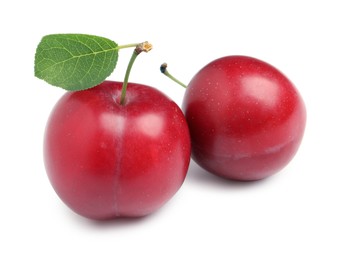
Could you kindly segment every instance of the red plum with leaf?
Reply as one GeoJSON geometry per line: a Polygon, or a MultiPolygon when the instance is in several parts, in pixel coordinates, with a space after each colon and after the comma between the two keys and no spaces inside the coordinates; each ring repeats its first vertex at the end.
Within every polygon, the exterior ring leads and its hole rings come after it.
{"type": "Polygon", "coordinates": [[[68,90],[54,107],[47,124],[44,142],[44,160],[47,173],[53,187],[62,200],[79,215],[94,219],[108,219],[120,217],[138,217],[150,214],[167,202],[180,188],[186,176],[190,160],[190,140],[188,127],[184,115],[178,106],[160,91],[145,85],[127,82],[134,62],[139,54],[151,50],[152,45],[147,42],[119,46],[114,42],[106,38],[82,34],[54,34],[43,37],[37,48],[35,59],[35,76],[51,84],[68,90]],[[129,47],[135,47],[125,74],[124,82],[103,81],[113,72],[118,59],[118,50],[129,47]]]}

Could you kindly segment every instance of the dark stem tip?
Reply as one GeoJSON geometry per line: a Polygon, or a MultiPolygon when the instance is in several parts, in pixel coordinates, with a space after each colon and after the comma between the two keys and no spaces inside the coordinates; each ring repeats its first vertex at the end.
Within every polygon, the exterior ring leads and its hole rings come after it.
{"type": "Polygon", "coordinates": [[[163,63],[160,67],[160,71],[163,73],[165,73],[167,68],[167,63],[163,63]]]}

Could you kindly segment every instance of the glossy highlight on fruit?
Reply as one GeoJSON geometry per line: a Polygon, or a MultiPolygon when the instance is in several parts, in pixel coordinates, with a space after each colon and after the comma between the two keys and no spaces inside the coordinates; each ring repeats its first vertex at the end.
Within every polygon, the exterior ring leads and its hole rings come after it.
{"type": "Polygon", "coordinates": [[[119,217],[135,217],[142,216],[152,213],[164,204],[176,193],[183,183],[188,169],[190,158],[190,141],[189,132],[185,118],[179,107],[172,101],[158,90],[141,84],[129,83],[125,98],[124,105],[120,104],[122,82],[105,81],[98,86],[87,90],[65,93],[56,105],[51,114],[46,129],[44,143],[44,159],[47,173],[51,183],[58,195],[69,207],[82,216],[94,219],[109,219],[119,217]]]}
{"type": "Polygon", "coordinates": [[[228,56],[212,61],[199,71],[190,82],[185,94],[182,107],[189,126],[192,144],[192,157],[202,168],[216,175],[230,179],[246,181],[263,179],[277,172],[287,165],[296,153],[302,140],[306,122],[306,111],[304,103],[297,89],[287,77],[274,67],[263,61],[248,56],[228,56]]]}

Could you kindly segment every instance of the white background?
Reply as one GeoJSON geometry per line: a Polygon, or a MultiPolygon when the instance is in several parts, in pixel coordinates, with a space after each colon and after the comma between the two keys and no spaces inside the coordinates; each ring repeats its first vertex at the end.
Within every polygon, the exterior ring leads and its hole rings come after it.
{"type": "MultiPolygon", "coordinates": [[[[0,2],[1,49],[0,62],[1,69],[0,118],[0,201],[0,259],[104,259],[339,259],[339,169],[338,165],[339,57],[339,9],[336,1],[288,1],[239,0],[233,1],[176,1],[73,1],[69,0],[47,1],[14,1],[0,2]],[[81,217],[69,210],[58,198],[47,179],[42,158],[42,142],[45,124],[52,107],[65,91],[50,86],[32,75],[35,49],[42,36],[52,33],[85,33],[108,37],[120,44],[149,41],[155,46],[151,53],[139,55],[132,70],[130,80],[159,88],[180,105],[185,90],[159,73],[160,64],[166,61],[172,74],[187,83],[202,66],[219,57],[234,54],[248,55],[267,61],[285,73],[299,89],[306,103],[308,115],[307,127],[302,145],[295,159],[280,173],[263,181],[252,183],[239,183],[226,181],[208,174],[192,163],[185,183],[173,199],[157,212],[145,218],[134,220],[117,220],[106,222],[94,222],[81,217]]],[[[110,80],[122,80],[132,49],[120,51],[120,61],[110,80]]]]}

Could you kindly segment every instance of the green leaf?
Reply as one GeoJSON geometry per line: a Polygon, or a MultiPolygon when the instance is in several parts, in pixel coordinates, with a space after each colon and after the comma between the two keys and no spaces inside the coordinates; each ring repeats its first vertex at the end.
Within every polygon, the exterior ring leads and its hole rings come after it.
{"type": "Polygon", "coordinates": [[[116,43],[106,38],[91,35],[79,34],[54,34],[43,37],[37,48],[35,56],[35,76],[46,81],[49,84],[73,91],[87,89],[96,86],[105,80],[114,70],[118,59],[118,47],[116,43]]]}

